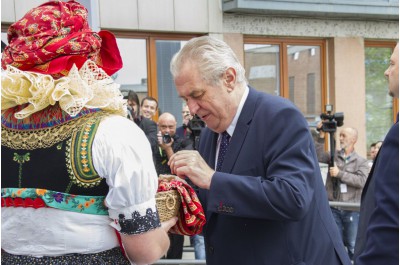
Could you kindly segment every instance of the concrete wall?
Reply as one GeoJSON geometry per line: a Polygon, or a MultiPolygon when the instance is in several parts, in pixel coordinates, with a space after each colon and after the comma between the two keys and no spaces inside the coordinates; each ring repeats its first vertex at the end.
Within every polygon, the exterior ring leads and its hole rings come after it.
{"type": "Polygon", "coordinates": [[[365,60],[364,51],[364,39],[360,37],[349,38],[341,37],[333,38],[334,52],[334,65],[330,65],[333,67],[333,76],[329,77],[335,79],[334,86],[330,88],[334,94],[334,101],[332,101],[335,107],[335,112],[344,112],[344,123],[343,127],[337,128],[339,132],[341,128],[348,127],[353,127],[357,129],[359,134],[355,149],[358,153],[364,156],[367,152],[365,143],[366,141],[366,133],[365,129],[366,125],[366,118],[365,113],[366,109],[365,86],[365,69],[364,64],[365,60]]]}

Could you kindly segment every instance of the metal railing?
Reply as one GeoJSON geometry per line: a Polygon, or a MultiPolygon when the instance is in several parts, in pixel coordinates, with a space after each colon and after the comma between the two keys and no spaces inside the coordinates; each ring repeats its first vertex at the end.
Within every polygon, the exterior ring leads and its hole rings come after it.
{"type": "Polygon", "coordinates": [[[156,263],[152,263],[155,265],[156,264],[168,264],[172,265],[189,264],[195,264],[202,265],[206,264],[206,260],[202,260],[184,259],[160,259],[156,263]]]}
{"type": "Polygon", "coordinates": [[[358,208],[360,207],[360,203],[341,202],[335,201],[329,201],[329,205],[333,207],[340,207],[347,208],[345,207],[352,208],[358,208]]]}

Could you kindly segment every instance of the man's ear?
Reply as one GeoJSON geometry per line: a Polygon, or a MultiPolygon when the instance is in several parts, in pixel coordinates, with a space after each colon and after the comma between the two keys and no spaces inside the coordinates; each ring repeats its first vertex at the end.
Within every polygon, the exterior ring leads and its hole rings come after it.
{"type": "Polygon", "coordinates": [[[225,71],[224,76],[224,81],[223,79],[224,84],[227,88],[229,92],[233,90],[235,86],[236,82],[236,70],[234,68],[230,67],[225,71]]]}

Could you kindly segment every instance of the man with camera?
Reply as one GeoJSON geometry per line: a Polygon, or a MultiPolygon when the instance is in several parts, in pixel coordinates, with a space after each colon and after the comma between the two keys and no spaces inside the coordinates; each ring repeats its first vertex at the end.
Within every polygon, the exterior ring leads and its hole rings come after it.
{"type": "MultiPolygon", "coordinates": [[[[326,182],[326,187],[328,195],[329,201],[353,203],[360,203],[362,191],[366,181],[369,171],[368,161],[356,153],[354,146],[357,141],[358,135],[357,130],[353,128],[348,127],[342,129],[339,136],[340,150],[336,150],[334,154],[334,163],[332,163],[331,158],[327,153],[323,154],[317,154],[319,161],[323,156],[326,161],[320,161],[330,164],[329,171],[326,182]]],[[[331,209],[335,220],[342,236],[343,242],[347,249],[350,259],[353,259],[357,231],[359,218],[359,207],[342,207],[332,206],[331,209]]],[[[331,132],[328,126],[324,126],[324,121],[317,124],[317,129],[320,133],[320,137],[319,141],[323,141],[326,132],[331,132]]],[[[316,152],[319,152],[318,147],[316,152]]]]}
{"type": "MultiPolygon", "coordinates": [[[[175,117],[170,113],[166,112],[159,116],[158,125],[159,131],[157,135],[158,139],[158,144],[159,150],[154,155],[154,159],[156,170],[158,175],[163,174],[171,174],[171,170],[168,165],[168,161],[171,156],[176,152],[182,150],[193,150],[193,142],[188,138],[180,138],[176,133],[176,125],[177,123],[175,117]]],[[[167,259],[182,259],[184,238],[183,235],[173,234],[169,234],[171,244],[166,256],[167,259]]]]}

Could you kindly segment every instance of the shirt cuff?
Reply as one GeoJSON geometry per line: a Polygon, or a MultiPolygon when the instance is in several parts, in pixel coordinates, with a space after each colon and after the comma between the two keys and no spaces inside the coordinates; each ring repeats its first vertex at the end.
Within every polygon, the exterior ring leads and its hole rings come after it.
{"type": "Polygon", "coordinates": [[[146,232],[157,228],[161,226],[161,224],[158,213],[157,209],[155,207],[156,203],[155,198],[139,205],[132,206],[121,209],[109,209],[109,215],[113,222],[109,224],[121,233],[129,235],[136,234],[141,234],[146,232]]]}

